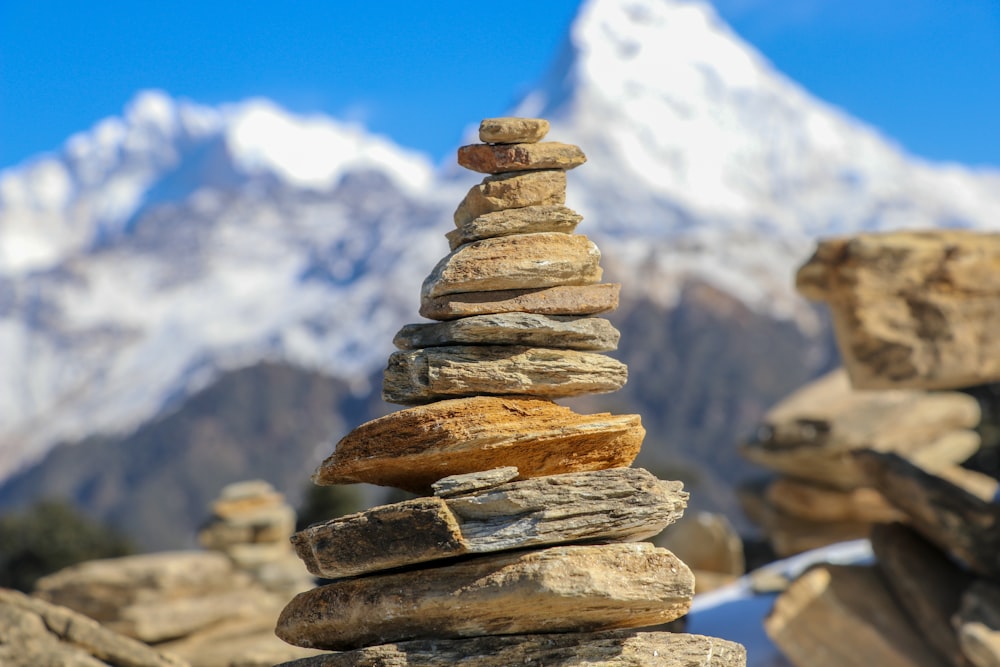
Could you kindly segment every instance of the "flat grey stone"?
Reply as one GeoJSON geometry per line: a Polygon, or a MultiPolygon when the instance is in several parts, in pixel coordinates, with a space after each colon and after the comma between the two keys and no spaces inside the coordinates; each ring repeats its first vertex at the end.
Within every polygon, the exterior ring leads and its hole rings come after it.
{"type": "Polygon", "coordinates": [[[516,345],[590,351],[612,351],[617,349],[620,334],[607,319],[593,317],[549,316],[532,313],[503,313],[474,316],[445,322],[406,324],[396,335],[393,342],[398,349],[414,349],[450,345],[516,345]]]}
{"type": "Polygon", "coordinates": [[[441,479],[431,485],[434,495],[445,498],[466,493],[488,489],[518,478],[519,472],[516,466],[507,466],[488,470],[447,476],[441,479]]]}

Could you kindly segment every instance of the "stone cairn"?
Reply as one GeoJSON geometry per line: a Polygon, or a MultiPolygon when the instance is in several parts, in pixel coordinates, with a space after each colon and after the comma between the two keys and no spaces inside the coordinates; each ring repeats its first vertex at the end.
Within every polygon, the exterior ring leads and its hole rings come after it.
{"type": "Polygon", "coordinates": [[[403,326],[385,372],[383,398],[412,407],[362,425],[343,438],[312,478],[317,484],[372,483],[422,494],[416,498],[316,524],[294,535],[291,541],[311,573],[334,581],[298,595],[283,610],[275,632],[294,645],[337,651],[288,663],[289,667],[349,666],[670,665],[726,667],[746,664],[743,646],[717,638],[633,629],[661,625],[683,616],[690,607],[694,583],[690,570],[669,551],[643,541],[680,517],[688,499],[679,482],[661,481],[643,469],[629,468],[645,435],[638,415],[580,415],[551,401],[556,398],[618,390],[626,381],[626,366],[600,353],[616,349],[619,334],[608,321],[591,316],[617,307],[619,284],[601,284],[600,252],[588,238],[572,233],[582,216],[565,207],[566,171],[586,161],[579,147],[540,140],[549,130],[545,120],[508,118],[482,121],[479,144],[459,148],[458,164],[489,176],[471,189],[455,213],[455,229],[447,234],[452,251],[433,270],[422,286],[420,314],[437,322],[403,326]]]}
{"type": "MultiPolygon", "coordinates": [[[[821,565],[806,571],[779,597],[765,624],[768,634],[797,667],[842,667],[865,665],[920,667],[1000,667],[1000,496],[998,479],[953,464],[967,457],[975,445],[966,429],[978,422],[978,411],[947,389],[978,388],[1000,381],[1000,235],[957,231],[930,231],[864,235],[821,242],[813,258],[800,269],[796,285],[808,297],[829,302],[847,375],[855,389],[872,390],[864,400],[844,399],[851,408],[826,406],[831,411],[856,411],[850,423],[828,429],[839,433],[837,444],[824,451],[843,470],[836,478],[858,483],[848,494],[859,494],[863,484],[867,499],[878,498],[879,510],[892,509],[893,516],[881,517],[870,532],[875,565],[821,565]],[[853,441],[846,435],[852,431],[870,436],[853,441]],[[877,430],[872,424],[892,422],[877,430]]],[[[804,456],[795,469],[800,478],[811,464],[824,470],[832,464],[828,456],[809,463],[804,456]]]]}

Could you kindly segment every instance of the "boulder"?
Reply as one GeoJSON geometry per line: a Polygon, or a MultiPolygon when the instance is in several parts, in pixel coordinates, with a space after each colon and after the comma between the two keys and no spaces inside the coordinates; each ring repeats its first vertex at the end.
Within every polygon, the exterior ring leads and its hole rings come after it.
{"type": "Polygon", "coordinates": [[[581,149],[574,145],[552,142],[536,143],[504,144],[499,145],[479,144],[463,146],[458,149],[458,165],[481,173],[494,174],[517,171],[546,169],[572,169],[584,163],[586,158],[581,149]]]}
{"type": "Polygon", "coordinates": [[[479,137],[481,141],[489,143],[528,143],[540,141],[548,132],[550,128],[549,122],[545,119],[510,117],[482,119],[479,129],[479,137]]]}
{"type": "Polygon", "coordinates": [[[446,322],[407,324],[394,337],[394,343],[398,349],[416,349],[428,347],[452,345],[514,345],[588,351],[611,351],[617,349],[620,334],[607,319],[591,317],[551,316],[529,313],[505,313],[474,316],[446,322]]]}
{"type": "Polygon", "coordinates": [[[581,215],[562,205],[539,205],[491,212],[464,222],[446,234],[451,250],[455,250],[463,244],[482,239],[520,234],[545,232],[572,233],[582,219],[581,215]]]}
{"type": "Polygon", "coordinates": [[[481,183],[472,187],[454,213],[453,218],[456,227],[460,227],[468,221],[488,213],[508,209],[542,205],[561,205],[565,204],[566,186],[566,172],[558,169],[550,170],[505,173],[486,177],[481,183]]]}
{"type": "Polygon", "coordinates": [[[457,318],[492,313],[525,312],[549,315],[590,315],[616,310],[619,302],[620,284],[609,283],[583,286],[564,286],[483,292],[468,292],[421,300],[420,315],[432,320],[452,320],[457,318]]]}

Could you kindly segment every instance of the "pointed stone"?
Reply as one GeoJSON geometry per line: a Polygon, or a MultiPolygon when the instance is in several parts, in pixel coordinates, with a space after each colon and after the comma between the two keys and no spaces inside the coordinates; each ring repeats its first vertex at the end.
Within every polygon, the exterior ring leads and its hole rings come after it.
{"type": "Polygon", "coordinates": [[[510,117],[482,119],[479,129],[479,137],[481,141],[488,143],[530,143],[540,141],[548,132],[550,128],[549,122],[545,119],[510,117]]]}
{"type": "Polygon", "coordinates": [[[507,395],[530,396],[554,399],[586,394],[614,392],[623,387],[627,379],[627,367],[619,361],[598,353],[515,346],[445,346],[411,351],[397,351],[390,356],[384,378],[382,396],[388,402],[411,405],[426,403],[443,399],[481,395],[507,395]]]}
{"type": "Polygon", "coordinates": [[[507,483],[488,489],[445,498],[425,497],[379,507],[310,526],[291,537],[297,553],[312,574],[332,580],[457,556],[593,540],[608,541],[636,541],[654,536],[681,516],[688,497],[680,482],[659,480],[643,469],[619,468],[592,472],[570,473],[507,483]]]}
{"type": "Polygon", "coordinates": [[[294,645],[335,650],[349,650],[410,639],[456,638],[486,635],[593,631],[654,625],[674,620],[688,611],[693,593],[693,578],[688,568],[670,552],[645,543],[553,547],[548,549],[471,558],[443,566],[343,580],[297,595],[283,610],[275,630],[279,637],[294,645]]]}
{"type": "Polygon", "coordinates": [[[579,316],[597,314],[615,310],[619,304],[620,283],[608,283],[586,286],[563,286],[540,289],[508,290],[489,292],[468,292],[421,300],[420,315],[429,319],[444,321],[483,314],[525,312],[549,315],[572,315],[579,316]]]}
{"type": "Polygon", "coordinates": [[[717,638],[678,633],[617,630],[599,633],[566,633],[560,634],[491,636],[451,640],[419,640],[382,645],[340,653],[332,653],[282,664],[277,667],[452,667],[456,666],[507,667],[514,665],[530,665],[550,667],[579,667],[585,665],[605,667],[639,667],[645,665],[660,667],[746,667],[746,650],[742,645],[717,638]]]}
{"type": "Polygon", "coordinates": [[[429,347],[452,345],[516,345],[588,351],[611,351],[617,349],[620,334],[607,319],[583,317],[549,316],[532,313],[504,313],[475,316],[446,322],[410,324],[404,326],[396,335],[393,342],[398,349],[417,349],[429,347]]]}
{"type": "Polygon", "coordinates": [[[503,466],[516,466],[522,478],[629,466],[638,453],[645,433],[639,415],[577,414],[570,409],[545,400],[490,397],[473,397],[445,401],[398,411],[359,426],[337,443],[335,451],[318,468],[313,477],[314,483],[322,485],[362,482],[399,488],[418,493],[429,493],[434,482],[446,476],[486,470],[503,466]]]}
{"type": "Polygon", "coordinates": [[[488,213],[465,222],[446,234],[451,250],[456,250],[461,245],[481,239],[521,234],[545,232],[572,233],[582,219],[581,215],[562,205],[542,205],[502,210],[488,213]]]}
{"type": "Polygon", "coordinates": [[[847,521],[869,523],[884,523],[903,520],[904,515],[892,505],[875,489],[862,487],[845,491],[787,477],[779,477],[767,487],[767,498],[775,508],[787,515],[815,522],[830,522],[847,521]]]}
{"type": "Polygon", "coordinates": [[[954,617],[953,621],[958,633],[961,649],[971,664],[977,667],[1000,667],[1000,585],[984,580],[979,580],[970,586],[964,593],[959,610],[954,617]]]}
{"type": "Polygon", "coordinates": [[[566,186],[566,172],[562,170],[542,170],[538,171],[506,173],[487,177],[479,184],[472,187],[456,210],[453,217],[456,227],[460,227],[467,222],[485,214],[501,210],[543,205],[561,205],[565,204],[566,186]]]}
{"type": "Polygon", "coordinates": [[[422,299],[429,299],[455,293],[540,288],[564,285],[587,285],[600,282],[602,272],[599,264],[601,255],[596,245],[584,236],[546,232],[485,239],[462,246],[442,259],[424,281],[421,292],[422,299]]]}
{"type": "Polygon", "coordinates": [[[506,466],[489,470],[448,476],[441,479],[431,485],[434,495],[441,498],[446,498],[490,489],[519,478],[519,470],[514,466],[506,466]]]}
{"type": "Polygon", "coordinates": [[[586,157],[580,148],[574,145],[552,142],[538,143],[502,144],[498,145],[478,144],[463,146],[458,149],[458,164],[468,169],[482,173],[493,174],[528,170],[551,169],[570,170],[586,162],[586,157]]]}

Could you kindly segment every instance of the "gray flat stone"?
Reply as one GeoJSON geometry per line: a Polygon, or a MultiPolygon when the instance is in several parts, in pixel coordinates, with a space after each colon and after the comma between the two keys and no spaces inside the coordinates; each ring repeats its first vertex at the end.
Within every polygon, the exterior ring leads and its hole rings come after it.
{"type": "Polygon", "coordinates": [[[446,321],[475,315],[496,313],[525,312],[549,315],[591,315],[615,310],[619,304],[620,284],[608,283],[584,286],[565,286],[484,292],[469,292],[421,299],[420,315],[429,319],[446,321]]]}
{"type": "Polygon", "coordinates": [[[516,345],[590,351],[612,351],[617,349],[620,334],[607,319],[588,317],[550,316],[533,313],[503,313],[474,316],[445,322],[410,324],[404,326],[396,335],[393,342],[398,349],[414,349],[450,345],[516,345]]]}

